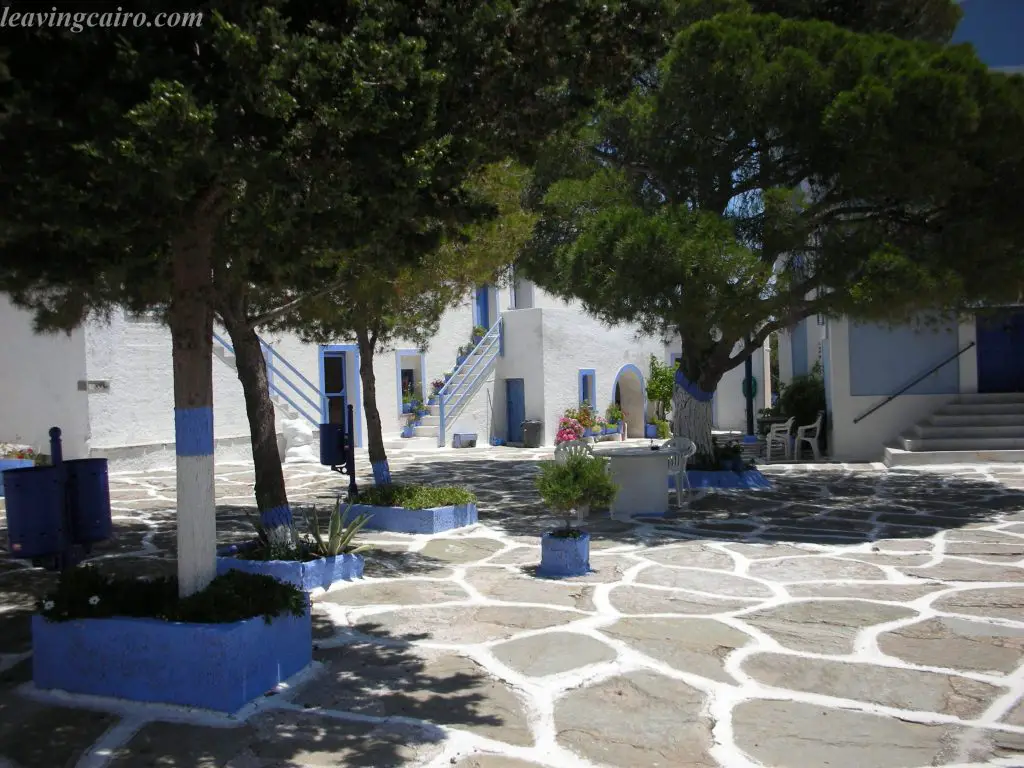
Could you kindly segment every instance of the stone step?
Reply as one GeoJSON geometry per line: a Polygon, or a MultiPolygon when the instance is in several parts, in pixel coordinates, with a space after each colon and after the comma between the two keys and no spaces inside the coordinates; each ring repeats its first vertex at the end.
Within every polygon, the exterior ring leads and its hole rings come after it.
{"type": "Polygon", "coordinates": [[[973,423],[969,423],[954,425],[939,425],[924,423],[914,426],[911,433],[904,436],[911,439],[947,439],[1024,438],[1024,425],[977,425],[973,423]]]}
{"type": "Polygon", "coordinates": [[[1024,414],[1001,414],[989,415],[967,414],[935,414],[924,424],[933,426],[954,427],[962,426],[969,427],[983,427],[987,426],[1000,427],[1019,427],[1024,429],[1024,414]]]}
{"type": "Polygon", "coordinates": [[[1024,437],[1017,438],[1003,437],[984,437],[963,439],[949,438],[945,439],[917,438],[901,438],[899,442],[903,449],[911,451],[975,451],[1024,450],[1024,437]]]}
{"type": "Polygon", "coordinates": [[[946,405],[936,411],[935,414],[943,416],[950,415],[963,415],[996,416],[1000,415],[1015,416],[1024,415],[1024,403],[1009,402],[963,403],[954,402],[946,405]]]}
{"type": "Polygon", "coordinates": [[[440,426],[440,415],[428,415],[420,418],[420,425],[425,426],[440,426]]]}
{"type": "Polygon", "coordinates": [[[1015,463],[1024,462],[1024,450],[941,450],[909,451],[895,447],[886,447],[883,461],[887,467],[903,467],[987,463],[1015,463]]]}
{"type": "Polygon", "coordinates": [[[413,434],[415,438],[424,437],[430,437],[437,438],[439,430],[439,426],[418,425],[413,428],[413,434]]]}
{"type": "Polygon", "coordinates": [[[968,393],[959,395],[956,400],[957,403],[968,404],[1013,403],[1024,405],[1024,393],[968,393]]]}

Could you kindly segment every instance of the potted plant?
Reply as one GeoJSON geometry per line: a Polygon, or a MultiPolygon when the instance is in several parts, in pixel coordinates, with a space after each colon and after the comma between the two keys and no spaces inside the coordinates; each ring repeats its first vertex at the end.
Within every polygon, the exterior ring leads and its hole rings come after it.
{"type": "Polygon", "coordinates": [[[403,394],[402,401],[402,413],[407,414],[412,413],[413,408],[412,407],[413,396],[409,394],[403,394]]]}
{"type": "Polygon", "coordinates": [[[385,485],[372,485],[361,490],[354,501],[353,512],[372,514],[366,529],[413,534],[433,534],[478,523],[476,496],[469,490],[456,486],[409,485],[393,483],[385,485]]]}
{"type": "Polygon", "coordinates": [[[471,338],[474,347],[480,343],[486,334],[487,332],[486,328],[481,325],[477,325],[472,329],[471,338]]]}
{"type": "Polygon", "coordinates": [[[607,421],[609,430],[611,432],[617,432],[624,417],[621,407],[619,405],[612,403],[606,410],[605,417],[607,421]]]}
{"type": "Polygon", "coordinates": [[[556,445],[567,442],[571,442],[579,440],[584,437],[584,429],[577,419],[564,416],[560,418],[555,440],[556,445]]]}
{"type": "Polygon", "coordinates": [[[544,534],[541,545],[541,561],[537,575],[556,577],[581,575],[590,571],[589,556],[590,535],[575,524],[585,518],[593,506],[609,506],[614,499],[618,489],[608,473],[605,459],[585,454],[569,456],[563,461],[542,462],[536,485],[544,503],[564,518],[564,525],[544,534]]]}
{"type": "Polygon", "coordinates": [[[601,434],[598,424],[597,414],[585,399],[577,408],[570,408],[565,411],[564,417],[570,419],[577,421],[583,429],[583,436],[595,436],[601,434]]]}
{"type": "Polygon", "coordinates": [[[446,383],[453,377],[454,373],[452,370],[447,370],[443,375],[444,380],[446,383]]]}
{"type": "Polygon", "coordinates": [[[418,420],[423,416],[429,414],[429,409],[420,398],[414,397],[412,400],[412,410],[418,420]]]}
{"type": "Polygon", "coordinates": [[[0,496],[4,496],[3,474],[6,470],[27,468],[35,466],[40,461],[38,455],[31,448],[8,445],[0,445],[0,496]]]}
{"type": "Polygon", "coordinates": [[[270,537],[265,527],[257,520],[252,521],[258,538],[247,545],[223,547],[219,550],[217,561],[218,574],[236,570],[270,576],[308,591],[318,588],[326,589],[335,583],[361,577],[364,569],[364,560],[359,554],[366,547],[354,544],[355,537],[370,520],[370,514],[361,514],[348,521],[353,508],[350,503],[343,512],[339,498],[329,518],[327,538],[322,537],[320,521],[316,508],[302,511],[308,532],[302,535],[293,525],[289,535],[280,540],[270,537]]]}
{"type": "Polygon", "coordinates": [[[734,441],[730,441],[725,446],[719,447],[716,446],[716,457],[720,468],[725,471],[743,472],[746,468],[746,464],[742,457],[742,447],[734,441]]]}
{"type": "Polygon", "coordinates": [[[431,381],[431,394],[428,401],[430,405],[435,405],[437,402],[441,392],[445,385],[447,379],[441,378],[431,381]]]}
{"type": "Polygon", "coordinates": [[[37,688],[215,710],[232,714],[305,668],[312,661],[312,629],[308,595],[294,586],[264,575],[233,571],[216,577],[205,589],[181,599],[176,578],[140,578],[108,574],[95,565],[82,565],[63,572],[56,588],[39,600],[32,622],[33,680],[37,688]]]}
{"type": "Polygon", "coordinates": [[[465,361],[468,357],[471,348],[467,348],[467,346],[463,345],[458,348],[456,359],[456,366],[461,366],[465,361]]]}

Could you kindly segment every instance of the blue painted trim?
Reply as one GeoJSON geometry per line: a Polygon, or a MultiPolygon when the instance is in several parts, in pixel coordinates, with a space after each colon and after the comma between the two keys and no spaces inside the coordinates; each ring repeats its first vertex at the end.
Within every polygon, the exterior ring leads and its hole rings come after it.
{"type": "Polygon", "coordinates": [[[715,392],[705,392],[687,378],[681,369],[677,369],[675,375],[675,383],[695,399],[701,402],[705,402],[712,401],[715,392]]]}
{"type": "Polygon", "coordinates": [[[390,485],[392,481],[389,466],[389,461],[386,459],[381,461],[371,462],[371,466],[375,485],[390,485]]]}
{"type": "Polygon", "coordinates": [[[558,578],[585,575],[591,571],[589,558],[590,550],[590,534],[586,532],[576,538],[554,536],[549,532],[542,535],[541,544],[541,562],[537,570],[537,576],[549,578],[558,578]]]}
{"type": "Polygon", "coordinates": [[[425,355],[418,349],[407,349],[396,349],[395,352],[397,403],[399,413],[403,413],[401,374],[402,367],[401,360],[403,356],[418,356],[420,367],[421,401],[426,403],[428,399],[428,383],[426,380],[426,372],[425,355]]]}
{"type": "Polygon", "coordinates": [[[648,404],[645,379],[641,371],[636,365],[630,363],[622,366],[617,373],[611,390],[610,403],[615,402],[615,388],[618,383],[621,376],[625,373],[632,372],[638,376],[643,400],[643,419],[646,424],[648,404]]]}
{"type": "Polygon", "coordinates": [[[353,518],[363,513],[371,516],[363,530],[386,531],[413,534],[432,534],[476,524],[478,520],[477,507],[475,503],[418,510],[395,507],[385,507],[361,504],[352,504],[349,513],[353,518]]]}
{"type": "Polygon", "coordinates": [[[293,517],[289,505],[283,505],[266,510],[260,511],[261,524],[267,529],[291,525],[293,517]]]}
{"type": "Polygon", "coordinates": [[[357,344],[338,344],[336,345],[321,345],[319,349],[319,365],[322,423],[327,423],[328,418],[327,399],[324,389],[325,384],[324,375],[324,357],[332,354],[347,353],[351,354],[346,359],[346,391],[349,384],[347,379],[351,378],[353,397],[346,397],[346,404],[354,405],[354,414],[356,441],[356,447],[363,447],[363,419],[361,385],[361,379],[359,371],[360,361],[360,355],[357,344]]]}
{"type": "Polygon", "coordinates": [[[579,396],[578,401],[581,405],[585,399],[590,399],[590,405],[595,406],[596,394],[596,374],[595,369],[579,369],[578,374],[578,390],[579,396]],[[584,397],[587,394],[585,385],[588,375],[590,378],[590,398],[584,397]]]}
{"type": "Polygon", "coordinates": [[[32,617],[33,680],[37,688],[145,702],[170,704],[233,713],[305,668],[312,661],[312,633],[311,618],[308,606],[304,616],[280,615],[268,623],[260,616],[240,622],[217,624],[198,624],[134,618],[83,619],[53,623],[38,615],[32,617]]]}
{"type": "Polygon", "coordinates": [[[808,341],[807,336],[808,332],[806,318],[797,324],[790,335],[791,351],[791,364],[793,377],[797,376],[806,375],[810,369],[809,362],[808,341]]]}
{"type": "Polygon", "coordinates": [[[365,565],[364,557],[357,554],[345,554],[303,562],[275,560],[249,560],[224,555],[235,554],[219,550],[216,563],[218,575],[234,570],[271,577],[307,592],[317,589],[327,589],[340,582],[362,578],[365,565]]]}
{"type": "MultiPolygon", "coordinates": [[[[691,488],[754,489],[772,488],[770,481],[759,471],[755,469],[738,472],[728,470],[718,471],[687,470],[687,478],[691,488]]],[[[669,475],[669,487],[674,489],[675,481],[675,475],[669,475]]]]}
{"type": "Polygon", "coordinates": [[[214,451],[213,409],[209,406],[192,408],[175,408],[175,442],[177,455],[191,457],[212,455],[214,451]]]}

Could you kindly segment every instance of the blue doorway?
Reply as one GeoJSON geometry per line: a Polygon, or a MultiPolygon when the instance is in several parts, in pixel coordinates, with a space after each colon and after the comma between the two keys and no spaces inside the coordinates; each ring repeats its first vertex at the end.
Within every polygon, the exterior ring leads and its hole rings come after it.
{"type": "Polygon", "coordinates": [[[476,289],[475,306],[475,324],[482,326],[486,329],[490,329],[489,290],[487,286],[481,286],[476,289]]]}
{"type": "Polygon", "coordinates": [[[525,392],[523,379],[506,379],[507,442],[512,443],[523,443],[523,432],[522,423],[525,419],[525,392]]]}
{"type": "Polygon", "coordinates": [[[1024,311],[1010,310],[992,315],[979,315],[977,319],[977,336],[978,393],[1011,393],[1024,392],[1024,311]]]}
{"type": "Polygon", "coordinates": [[[346,370],[344,353],[331,353],[323,352],[322,357],[323,382],[322,394],[324,402],[324,411],[325,423],[334,424],[340,424],[347,430],[347,413],[346,370]]]}

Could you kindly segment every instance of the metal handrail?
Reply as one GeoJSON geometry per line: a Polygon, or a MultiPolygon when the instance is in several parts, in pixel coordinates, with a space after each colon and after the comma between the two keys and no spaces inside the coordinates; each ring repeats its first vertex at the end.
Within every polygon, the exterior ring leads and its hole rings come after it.
{"type": "Polygon", "coordinates": [[[499,317],[495,323],[473,349],[465,361],[460,365],[438,393],[439,414],[438,445],[442,447],[445,443],[447,420],[452,416],[456,415],[466,395],[472,388],[484,373],[490,362],[498,357],[501,351],[502,339],[501,328],[503,319],[499,317]],[[474,379],[470,377],[482,363],[484,367],[474,379]],[[461,376],[461,381],[449,390],[449,385],[461,376]],[[455,400],[451,413],[447,413],[447,406],[455,400]],[[496,343],[498,348],[497,353],[489,356],[496,343]],[[469,359],[477,357],[470,367],[469,359]],[[481,354],[474,354],[479,350],[481,354]],[[468,370],[462,371],[468,366],[468,370]]]}
{"type": "MultiPolygon", "coordinates": [[[[319,426],[320,419],[313,416],[297,403],[275,383],[279,379],[292,388],[298,396],[311,406],[316,412],[321,407],[307,395],[283,373],[274,366],[273,362],[268,361],[268,370],[275,375],[273,379],[268,378],[268,386],[272,393],[281,398],[299,414],[314,426],[319,426]]],[[[319,389],[300,373],[267,343],[260,339],[261,347],[279,359],[298,375],[301,380],[319,393],[319,389]]],[[[212,338],[231,354],[236,354],[232,344],[214,332],[212,338]]]]}
{"type": "Polygon", "coordinates": [[[922,375],[918,377],[894,394],[889,396],[883,401],[877,404],[863,414],[855,418],[852,423],[856,424],[886,405],[938,370],[959,357],[968,350],[976,346],[976,342],[973,341],[968,343],[965,347],[932,368],[922,375]]]}

